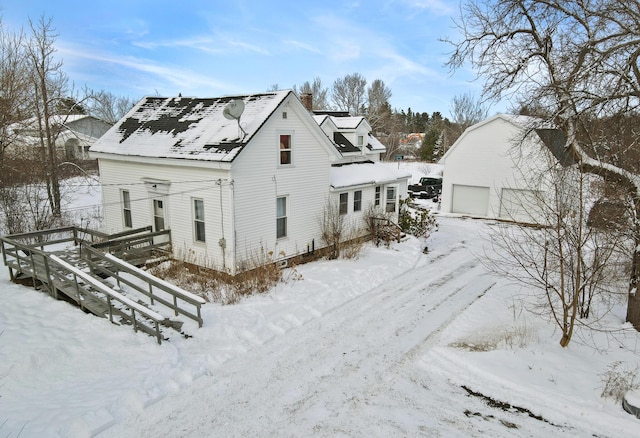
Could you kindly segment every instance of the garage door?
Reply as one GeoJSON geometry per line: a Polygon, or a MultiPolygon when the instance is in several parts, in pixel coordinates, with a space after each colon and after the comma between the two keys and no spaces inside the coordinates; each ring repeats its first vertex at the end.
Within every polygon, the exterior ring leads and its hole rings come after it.
{"type": "Polygon", "coordinates": [[[476,216],[487,216],[489,203],[489,187],[458,185],[453,185],[452,210],[453,213],[469,214],[476,216]]]}
{"type": "Polygon", "coordinates": [[[501,218],[522,222],[537,222],[538,217],[537,208],[539,197],[536,192],[529,190],[513,189],[503,188],[501,193],[500,214],[501,218]]]}

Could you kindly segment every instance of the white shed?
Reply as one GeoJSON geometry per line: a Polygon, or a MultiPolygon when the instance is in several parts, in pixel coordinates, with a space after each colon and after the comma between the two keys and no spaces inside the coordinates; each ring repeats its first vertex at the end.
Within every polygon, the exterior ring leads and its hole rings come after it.
{"type": "Polygon", "coordinates": [[[547,180],[543,177],[552,157],[538,133],[541,120],[531,117],[499,114],[468,128],[446,153],[440,161],[443,166],[443,185],[441,203],[441,212],[464,214],[477,217],[497,218],[532,223],[539,223],[541,219],[537,205],[539,200],[548,190],[547,180]]]}
{"type": "Polygon", "coordinates": [[[319,217],[328,199],[349,198],[350,208],[343,213],[356,219],[369,203],[395,203],[395,212],[409,176],[401,172],[375,177],[386,166],[372,163],[363,156],[359,159],[344,156],[330,134],[321,128],[292,91],[204,99],[181,97],[174,98],[148,97],[143,99],[91,148],[92,155],[98,159],[102,183],[105,217],[108,233],[151,225],[157,230],[170,229],[174,257],[234,274],[261,260],[284,260],[322,247],[319,217]],[[337,194],[332,167],[350,163],[352,173],[360,176],[339,189],[347,195],[337,194]],[[372,166],[366,178],[356,168],[363,165],[372,166]]]}

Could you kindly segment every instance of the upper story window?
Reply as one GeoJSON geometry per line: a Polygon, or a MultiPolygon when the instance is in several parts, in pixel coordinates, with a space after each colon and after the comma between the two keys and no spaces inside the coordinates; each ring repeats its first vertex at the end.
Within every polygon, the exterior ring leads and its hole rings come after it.
{"type": "Polygon", "coordinates": [[[357,138],[357,144],[358,146],[362,146],[364,143],[364,136],[360,135],[358,135],[357,138]]]}
{"type": "Polygon", "coordinates": [[[339,214],[343,215],[348,213],[348,193],[340,193],[339,198],[339,214]]]}
{"type": "Polygon", "coordinates": [[[289,134],[281,134],[279,137],[279,165],[288,165],[292,164],[292,136],[289,134]]]}

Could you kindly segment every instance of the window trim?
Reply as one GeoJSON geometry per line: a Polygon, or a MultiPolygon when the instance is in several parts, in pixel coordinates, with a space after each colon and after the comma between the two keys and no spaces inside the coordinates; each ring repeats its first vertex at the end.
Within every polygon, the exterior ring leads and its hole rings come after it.
{"type": "Polygon", "coordinates": [[[153,231],[160,231],[166,229],[166,212],[165,205],[166,203],[164,199],[160,197],[155,197],[157,198],[152,198],[152,209],[153,227],[153,231]],[[161,209],[162,211],[162,216],[156,215],[156,202],[162,203],[161,209]],[[162,228],[158,229],[157,225],[157,221],[158,217],[162,219],[162,228]]]}
{"type": "Polygon", "coordinates": [[[293,132],[288,132],[284,131],[278,133],[277,142],[278,147],[277,156],[278,156],[277,161],[279,167],[288,167],[293,166],[294,159],[293,154],[293,147],[294,139],[293,132]],[[288,148],[283,148],[282,137],[284,136],[289,137],[289,143],[288,148]],[[289,161],[283,164],[283,152],[284,154],[288,153],[289,161]]]}
{"type": "Polygon", "coordinates": [[[130,191],[128,190],[121,190],[122,211],[124,228],[133,228],[130,191]]]}
{"type": "Polygon", "coordinates": [[[396,213],[397,211],[398,193],[398,186],[394,185],[389,185],[391,186],[386,186],[385,195],[385,212],[390,213],[396,213]],[[393,209],[389,211],[390,199],[394,200],[393,201],[393,209]],[[393,190],[394,197],[393,198],[389,198],[389,190],[393,190]]]}
{"type": "Polygon", "coordinates": [[[276,197],[276,239],[284,239],[288,237],[288,196],[280,196],[276,197]],[[279,203],[280,199],[284,201],[284,214],[280,216],[279,207],[279,203]],[[283,232],[284,233],[280,234],[280,224],[282,220],[284,224],[283,227],[283,232]]]}
{"type": "Polygon", "coordinates": [[[354,190],[353,203],[353,210],[354,212],[358,212],[362,210],[362,190],[356,190],[355,192],[354,190]]]}
{"type": "Polygon", "coordinates": [[[192,202],[192,210],[193,232],[193,238],[194,242],[199,243],[206,243],[206,217],[205,212],[204,199],[200,198],[191,198],[192,202]],[[196,205],[200,201],[201,205],[202,218],[198,218],[198,210],[196,205]],[[202,224],[202,239],[199,239],[198,224],[202,224]]]}
{"type": "Polygon", "coordinates": [[[375,186],[374,205],[375,206],[380,206],[381,202],[381,195],[382,193],[381,188],[383,188],[379,185],[378,185],[376,186],[375,186]]]}
{"type": "Polygon", "coordinates": [[[343,192],[339,194],[338,211],[340,215],[346,215],[348,212],[349,199],[348,192],[343,192]],[[344,196],[344,201],[343,199],[344,196]]]}

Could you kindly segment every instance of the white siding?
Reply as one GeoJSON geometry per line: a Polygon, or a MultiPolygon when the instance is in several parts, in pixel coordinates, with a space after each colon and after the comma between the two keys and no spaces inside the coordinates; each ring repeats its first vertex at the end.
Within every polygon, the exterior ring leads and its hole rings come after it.
{"type": "Polygon", "coordinates": [[[267,121],[254,140],[247,146],[233,163],[234,198],[238,266],[247,260],[271,251],[274,259],[288,258],[306,252],[308,248],[321,246],[318,218],[328,194],[330,158],[327,148],[327,139],[312,119],[300,113],[302,106],[287,104],[279,110],[267,121]],[[287,227],[287,238],[276,239],[276,197],[288,196],[287,227]],[[280,133],[291,133],[293,140],[293,166],[278,165],[278,141],[280,133]],[[281,111],[287,111],[287,119],[282,118],[281,111]]]}
{"type": "Polygon", "coordinates": [[[172,245],[175,256],[184,260],[221,269],[233,266],[233,232],[232,211],[229,204],[232,190],[227,171],[214,169],[188,167],[186,159],[184,165],[172,166],[99,159],[102,186],[106,232],[118,232],[124,230],[124,225],[120,192],[127,189],[130,193],[133,229],[153,225],[152,206],[152,199],[157,198],[162,199],[165,203],[166,228],[171,229],[172,245]],[[195,242],[193,231],[192,200],[194,197],[204,200],[206,243],[195,242]],[[145,178],[171,181],[166,194],[155,190],[146,182],[145,178]],[[227,246],[224,260],[219,241],[224,236],[227,246]],[[223,223],[225,235],[221,234],[223,223]],[[220,200],[222,195],[222,209],[220,200]]]}
{"type": "Polygon", "coordinates": [[[540,172],[545,163],[545,158],[541,156],[543,149],[541,142],[528,140],[524,142],[520,141],[522,133],[520,126],[497,116],[476,126],[469,128],[456,143],[444,158],[442,201],[441,208],[443,212],[466,212],[472,210],[478,215],[496,218],[501,216],[501,198],[503,188],[519,189],[530,189],[532,182],[541,183],[540,172]],[[486,214],[479,214],[478,205],[461,206],[462,198],[458,197],[454,206],[454,187],[471,186],[489,188],[486,214]]]}

